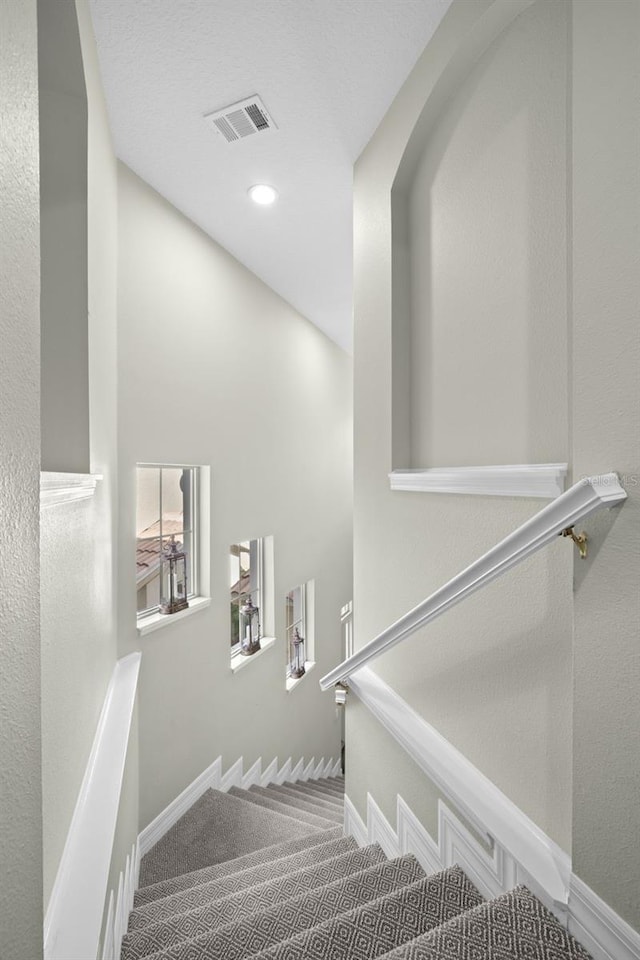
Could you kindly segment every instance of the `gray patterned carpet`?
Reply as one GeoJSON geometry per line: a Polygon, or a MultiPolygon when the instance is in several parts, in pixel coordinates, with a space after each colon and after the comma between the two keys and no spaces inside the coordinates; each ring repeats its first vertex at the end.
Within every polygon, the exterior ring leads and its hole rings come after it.
{"type": "Polygon", "coordinates": [[[340,960],[590,960],[589,955],[527,889],[522,887],[486,902],[458,866],[428,877],[412,855],[388,860],[377,844],[358,849],[352,838],[342,838],[343,780],[339,778],[219,793],[209,790],[144,859],[141,882],[122,947],[122,960],[340,960]]]}

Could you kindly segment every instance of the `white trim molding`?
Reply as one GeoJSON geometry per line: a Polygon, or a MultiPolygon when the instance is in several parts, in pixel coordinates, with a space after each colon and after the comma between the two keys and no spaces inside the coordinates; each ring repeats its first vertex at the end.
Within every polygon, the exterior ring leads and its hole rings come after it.
{"type": "Polygon", "coordinates": [[[54,472],[40,472],[40,500],[41,508],[91,498],[95,493],[98,481],[103,479],[102,475],[92,474],[58,473],[54,472]]]}
{"type": "Polygon", "coordinates": [[[592,955],[595,960],[640,960],[640,933],[636,932],[575,875],[570,876],[571,891],[568,904],[555,901],[546,890],[535,883],[521,864],[497,843],[486,848],[442,800],[438,802],[438,837],[435,841],[401,796],[397,794],[396,809],[396,830],[388,821],[371,795],[367,794],[367,823],[362,819],[350,798],[345,795],[345,835],[354,837],[360,847],[377,842],[389,857],[412,853],[428,875],[436,873],[455,864],[459,865],[484,897],[491,899],[522,883],[532,890],[592,955]]]}
{"type": "Polygon", "coordinates": [[[144,856],[198,799],[208,788],[220,789],[221,779],[221,757],[219,757],[190,784],[149,824],[141,831],[138,838],[141,856],[144,856]]]}
{"type": "Polygon", "coordinates": [[[185,609],[172,614],[163,614],[158,611],[137,620],[137,632],[139,636],[144,636],[157,630],[178,622],[210,606],[212,602],[210,598],[198,596],[194,597],[189,600],[189,606],[185,609]]]}
{"type": "Polygon", "coordinates": [[[617,914],[582,881],[576,876],[572,874],[569,904],[569,930],[584,947],[591,953],[595,960],[640,960],[640,932],[636,931],[617,914]]]}
{"type": "Polygon", "coordinates": [[[533,464],[414,469],[396,470],[389,474],[390,487],[392,491],[440,493],[510,497],[555,498],[564,492],[568,466],[565,462],[548,464],[533,464]]]}
{"type": "Polygon", "coordinates": [[[566,903],[568,898],[570,871],[570,858],[480,771],[367,667],[350,677],[350,688],[407,752],[421,769],[491,847],[496,842],[525,869],[529,877],[557,903],[566,903]]]}
{"type": "Polygon", "coordinates": [[[126,860],[125,866],[119,877],[117,896],[112,889],[110,894],[103,946],[102,960],[118,960],[121,954],[122,940],[127,930],[129,914],[133,908],[135,890],[137,889],[140,864],[140,844],[136,842],[126,860]]]}
{"type": "Polygon", "coordinates": [[[141,653],[133,653],[117,662],[110,681],[47,910],[44,925],[44,955],[47,960],[86,960],[97,956],[102,925],[119,803],[141,659],[141,653]]]}
{"type": "Polygon", "coordinates": [[[457,575],[319,680],[323,690],[349,678],[352,673],[382,653],[391,648],[518,564],[533,553],[552,542],[565,530],[603,507],[611,507],[624,501],[627,496],[615,473],[582,479],[520,526],[485,554],[457,575]]]}

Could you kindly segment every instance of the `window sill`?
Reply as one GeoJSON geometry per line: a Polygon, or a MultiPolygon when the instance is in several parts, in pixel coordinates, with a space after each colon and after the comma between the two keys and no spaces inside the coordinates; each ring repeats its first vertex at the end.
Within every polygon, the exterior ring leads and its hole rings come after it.
{"type": "Polygon", "coordinates": [[[138,621],[137,626],[137,631],[139,636],[143,636],[155,631],[170,624],[175,623],[188,617],[211,605],[211,599],[204,597],[196,597],[189,600],[189,607],[186,609],[177,613],[167,615],[157,612],[146,617],[138,621]]]}
{"type": "Polygon", "coordinates": [[[261,637],[260,639],[261,649],[252,655],[247,657],[240,654],[236,654],[231,657],[231,669],[234,674],[263,654],[267,650],[271,648],[275,643],[275,638],[267,637],[261,637]]]}
{"type": "Polygon", "coordinates": [[[286,692],[290,693],[300,685],[305,678],[313,669],[316,665],[314,661],[305,661],[305,674],[299,678],[286,677],[286,692]]]}

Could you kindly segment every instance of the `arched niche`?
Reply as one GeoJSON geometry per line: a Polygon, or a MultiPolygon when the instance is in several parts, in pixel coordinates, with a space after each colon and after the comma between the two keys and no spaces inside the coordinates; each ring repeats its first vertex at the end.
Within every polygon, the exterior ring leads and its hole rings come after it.
{"type": "Polygon", "coordinates": [[[430,90],[403,153],[391,190],[392,252],[392,463],[395,470],[557,462],[568,459],[568,335],[567,230],[569,138],[568,125],[568,65],[570,4],[508,1],[484,5],[486,9],[460,41],[430,90]]]}

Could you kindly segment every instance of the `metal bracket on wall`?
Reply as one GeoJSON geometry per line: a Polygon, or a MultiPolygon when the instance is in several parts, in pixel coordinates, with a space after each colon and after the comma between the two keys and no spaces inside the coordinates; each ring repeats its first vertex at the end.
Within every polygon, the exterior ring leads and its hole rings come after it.
{"type": "Polygon", "coordinates": [[[561,536],[570,538],[579,550],[581,560],[587,558],[588,548],[588,538],[586,532],[576,534],[573,526],[565,528],[561,533],[561,536]]]}
{"type": "Polygon", "coordinates": [[[345,706],[348,690],[349,689],[347,684],[343,682],[340,682],[335,685],[335,702],[337,706],[345,706]]]}

